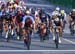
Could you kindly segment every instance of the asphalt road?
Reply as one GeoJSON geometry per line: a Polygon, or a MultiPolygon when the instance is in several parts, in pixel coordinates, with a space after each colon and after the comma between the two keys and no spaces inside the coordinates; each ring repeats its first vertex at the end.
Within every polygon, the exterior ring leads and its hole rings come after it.
{"type": "MultiPolygon", "coordinates": [[[[31,49],[29,50],[75,50],[75,36],[72,36],[69,34],[64,33],[63,35],[62,42],[63,43],[59,44],[59,48],[57,49],[55,48],[55,44],[53,40],[52,39],[52,35],[50,35],[50,39],[43,42],[40,42],[39,35],[37,34],[36,33],[34,37],[32,37],[31,45],[31,49]]],[[[3,38],[0,38],[0,50],[26,50],[26,46],[25,48],[24,45],[23,41],[20,41],[11,39],[10,42],[5,42],[7,41],[3,38]]]]}
{"type": "Polygon", "coordinates": [[[75,54],[75,52],[73,51],[58,51],[60,52],[56,51],[39,51],[41,52],[37,51],[33,52],[34,51],[20,51],[16,52],[1,52],[1,54],[75,54]],[[61,53],[62,52],[64,53],[61,53]]]}

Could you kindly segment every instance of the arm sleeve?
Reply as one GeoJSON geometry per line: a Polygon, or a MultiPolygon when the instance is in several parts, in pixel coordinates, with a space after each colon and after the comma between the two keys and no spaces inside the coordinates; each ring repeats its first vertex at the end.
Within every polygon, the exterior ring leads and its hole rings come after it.
{"type": "Polygon", "coordinates": [[[24,15],[22,22],[24,25],[25,23],[25,19],[26,17],[24,15]]]}
{"type": "Polygon", "coordinates": [[[34,25],[35,23],[35,21],[33,17],[30,17],[33,23],[34,25]]]}
{"type": "Polygon", "coordinates": [[[66,20],[67,14],[65,12],[64,16],[64,20],[66,20]]]}
{"type": "Polygon", "coordinates": [[[0,16],[2,16],[2,12],[0,12],[0,16]]]}

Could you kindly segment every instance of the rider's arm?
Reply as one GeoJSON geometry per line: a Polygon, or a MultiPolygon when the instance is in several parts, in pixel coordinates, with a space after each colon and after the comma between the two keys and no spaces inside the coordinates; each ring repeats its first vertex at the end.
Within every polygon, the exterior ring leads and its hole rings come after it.
{"type": "Polygon", "coordinates": [[[0,16],[2,16],[2,12],[0,12],[0,16]]]}
{"type": "Polygon", "coordinates": [[[33,23],[33,26],[35,30],[35,21],[33,17],[30,17],[33,23]]]}
{"type": "Polygon", "coordinates": [[[64,13],[64,20],[66,20],[67,15],[68,14],[64,13]]]}
{"type": "Polygon", "coordinates": [[[49,18],[47,16],[47,27],[49,24],[49,18]]]}
{"type": "Polygon", "coordinates": [[[70,14],[68,18],[68,21],[71,22],[72,21],[71,14],[70,14]]]}
{"type": "Polygon", "coordinates": [[[52,25],[55,29],[56,26],[53,19],[51,21],[52,23],[52,25]]]}
{"type": "Polygon", "coordinates": [[[22,29],[24,27],[25,21],[26,16],[24,16],[22,22],[22,29]]]}
{"type": "Polygon", "coordinates": [[[60,19],[61,26],[63,27],[64,23],[63,25],[63,21],[64,20],[60,19]]]}

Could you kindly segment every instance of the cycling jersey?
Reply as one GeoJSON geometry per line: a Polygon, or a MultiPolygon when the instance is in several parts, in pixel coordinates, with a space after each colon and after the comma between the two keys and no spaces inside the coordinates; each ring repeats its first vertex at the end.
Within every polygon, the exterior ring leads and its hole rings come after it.
{"type": "Polygon", "coordinates": [[[43,23],[47,22],[47,16],[44,14],[42,14],[40,18],[41,22],[43,23]]]}
{"type": "Polygon", "coordinates": [[[56,18],[54,19],[52,19],[53,25],[56,26],[61,26],[61,23],[62,19],[56,18]]]}
{"type": "Polygon", "coordinates": [[[23,19],[22,23],[24,24],[24,28],[27,30],[29,30],[31,28],[31,24],[34,24],[35,22],[32,16],[24,16],[23,19]]]}
{"type": "Polygon", "coordinates": [[[71,15],[73,14],[70,15],[73,20],[75,20],[75,15],[71,15]]]}
{"type": "Polygon", "coordinates": [[[26,19],[29,18],[31,19],[33,24],[35,23],[35,21],[33,17],[31,16],[24,16],[23,19],[22,23],[25,24],[26,19]]]}
{"type": "Polygon", "coordinates": [[[2,16],[2,12],[0,12],[0,20],[2,16]]]}
{"type": "Polygon", "coordinates": [[[16,17],[18,23],[21,23],[23,19],[23,15],[24,14],[20,13],[15,14],[17,15],[17,19],[16,17]]]}
{"type": "Polygon", "coordinates": [[[61,14],[60,19],[64,20],[64,15],[62,15],[61,14]]]}

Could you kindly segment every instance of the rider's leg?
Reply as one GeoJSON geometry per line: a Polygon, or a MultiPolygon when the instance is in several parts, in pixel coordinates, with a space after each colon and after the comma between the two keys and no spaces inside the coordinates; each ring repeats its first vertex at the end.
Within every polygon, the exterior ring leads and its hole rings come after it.
{"type": "Polygon", "coordinates": [[[55,40],[55,29],[53,28],[51,29],[52,31],[53,40],[55,40]]]}
{"type": "Polygon", "coordinates": [[[8,38],[8,31],[6,31],[6,34],[5,38],[8,38]]]}
{"type": "Polygon", "coordinates": [[[64,31],[65,25],[65,21],[63,21],[62,24],[63,31],[64,31]]]}
{"type": "Polygon", "coordinates": [[[71,35],[75,34],[74,33],[74,28],[73,30],[74,26],[74,22],[73,21],[70,23],[70,27],[71,35]]]}
{"type": "Polygon", "coordinates": [[[75,22],[74,24],[74,34],[75,32],[75,22]]]}
{"type": "Polygon", "coordinates": [[[62,33],[63,28],[61,27],[59,27],[59,43],[61,43],[62,33]]]}
{"type": "Polygon", "coordinates": [[[8,38],[8,24],[5,24],[4,26],[4,30],[6,33],[5,38],[8,38]]]}
{"type": "Polygon", "coordinates": [[[19,40],[20,39],[19,34],[20,36],[19,29],[19,24],[17,24],[17,39],[19,40]]]}
{"type": "Polygon", "coordinates": [[[30,36],[32,34],[26,34],[28,33],[27,30],[24,29],[23,31],[24,35],[24,46],[26,46],[29,51],[30,46],[30,42],[31,38],[27,36],[30,36]]]}
{"type": "Polygon", "coordinates": [[[11,34],[12,36],[14,33],[14,29],[12,27],[11,34]]]}

